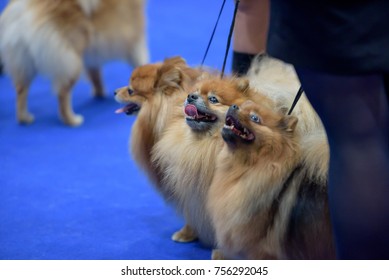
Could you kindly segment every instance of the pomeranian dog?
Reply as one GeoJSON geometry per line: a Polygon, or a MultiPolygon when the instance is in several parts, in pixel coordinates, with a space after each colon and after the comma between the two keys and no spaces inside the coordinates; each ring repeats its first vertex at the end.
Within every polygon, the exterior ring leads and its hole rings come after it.
{"type": "Polygon", "coordinates": [[[223,143],[220,133],[224,123],[225,115],[230,105],[243,103],[246,99],[253,99],[260,103],[271,106],[271,100],[250,88],[248,80],[235,78],[221,78],[213,76],[203,79],[198,82],[194,91],[188,94],[181,118],[171,122],[159,141],[155,145],[152,152],[152,161],[158,168],[162,177],[164,188],[168,189],[177,210],[184,218],[186,223],[182,229],[173,234],[172,239],[178,242],[188,242],[198,238],[204,244],[213,248],[216,244],[214,236],[214,230],[209,216],[206,210],[206,201],[208,190],[213,177],[216,164],[215,159],[222,147],[223,143]]]}
{"type": "Polygon", "coordinates": [[[209,190],[207,205],[215,230],[218,247],[224,258],[243,259],[330,259],[335,257],[335,253],[330,222],[325,182],[312,181],[309,172],[304,167],[310,159],[316,167],[322,163],[316,159],[316,154],[322,145],[327,146],[325,141],[319,142],[314,136],[311,144],[308,136],[302,141],[297,129],[298,119],[253,101],[249,100],[239,106],[233,104],[226,114],[224,126],[221,133],[224,140],[224,145],[217,158],[215,175],[209,190]],[[303,156],[301,148],[303,143],[307,145],[316,144],[315,148],[305,150],[303,156]]]}
{"type": "Polygon", "coordinates": [[[17,104],[16,109],[17,119],[20,123],[27,124],[32,123],[35,117],[28,111],[27,100],[29,85],[37,74],[42,74],[49,77],[58,96],[60,116],[64,123],[71,126],[77,126],[83,123],[83,117],[74,113],[71,102],[71,90],[81,72],[85,68],[94,88],[94,94],[98,97],[103,96],[103,88],[99,68],[106,61],[116,59],[124,59],[135,67],[148,63],[148,52],[145,33],[145,8],[144,0],[13,0],[7,5],[0,18],[0,54],[6,71],[10,74],[17,93],[17,104]]]}
{"type": "MultiPolygon", "coordinates": [[[[290,109],[297,93],[301,85],[293,66],[264,53],[259,55],[253,60],[251,65],[247,74],[247,78],[250,82],[250,86],[270,97],[275,102],[277,110],[286,114],[290,109]]],[[[324,132],[324,128],[322,124],[321,120],[312,106],[304,93],[303,93],[291,114],[295,116],[299,119],[299,125],[296,127],[299,133],[307,134],[318,129],[324,132]]]]}
{"type": "Polygon", "coordinates": [[[133,157],[136,162],[145,172],[150,180],[156,187],[166,200],[170,200],[170,194],[165,191],[161,186],[159,173],[156,167],[151,163],[151,152],[154,145],[161,137],[166,128],[173,118],[177,115],[175,112],[180,109],[192,85],[196,82],[202,71],[199,69],[189,67],[183,59],[179,57],[174,57],[165,60],[161,63],[148,64],[135,68],[130,79],[129,85],[116,90],[115,95],[116,102],[127,104],[122,108],[117,110],[116,113],[124,113],[128,115],[137,114],[131,133],[130,150],[133,157]]]}

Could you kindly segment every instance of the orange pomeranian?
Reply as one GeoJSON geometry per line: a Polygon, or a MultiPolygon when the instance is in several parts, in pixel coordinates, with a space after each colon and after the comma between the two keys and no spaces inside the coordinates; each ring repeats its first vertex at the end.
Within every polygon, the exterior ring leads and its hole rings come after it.
{"type": "Polygon", "coordinates": [[[171,123],[161,138],[154,147],[152,153],[152,161],[159,168],[164,188],[168,189],[179,213],[183,215],[186,225],[172,236],[173,241],[188,242],[198,238],[202,243],[215,248],[214,230],[205,206],[208,189],[212,180],[216,164],[215,159],[223,144],[220,134],[224,121],[226,110],[233,104],[239,104],[248,99],[254,99],[265,105],[272,106],[271,100],[250,88],[248,80],[235,78],[229,78],[221,79],[217,77],[210,77],[200,81],[193,92],[189,94],[185,102],[183,117],[171,123]]]}
{"type": "MultiPolygon", "coordinates": [[[[240,105],[232,105],[227,112],[222,133],[224,144],[215,164],[217,168],[208,194],[207,207],[215,230],[218,247],[225,258],[242,259],[326,259],[335,257],[327,202],[326,183],[312,179],[310,171],[305,168],[310,160],[317,166],[319,162],[309,149],[301,150],[301,143],[309,145],[310,135],[300,135],[297,131],[298,119],[293,116],[287,116],[278,111],[249,100],[240,105]],[[301,137],[306,138],[302,142],[301,137]]],[[[312,143],[318,148],[327,142],[320,142],[314,137],[312,143]]]]}
{"type": "Polygon", "coordinates": [[[151,181],[164,196],[168,200],[170,196],[161,186],[159,176],[159,172],[151,162],[151,151],[154,145],[159,139],[172,119],[176,116],[174,112],[181,107],[191,86],[197,79],[201,75],[202,71],[194,68],[190,68],[182,58],[178,57],[167,59],[162,63],[149,64],[136,68],[131,75],[129,86],[122,87],[115,92],[115,98],[118,102],[127,104],[116,112],[119,113],[125,113],[129,115],[137,113],[137,117],[133,125],[131,133],[131,154],[136,162],[146,173],[151,181]]]}
{"type": "Polygon", "coordinates": [[[126,60],[135,67],[148,62],[148,50],[146,45],[144,0],[26,0],[10,1],[0,17],[0,53],[5,69],[11,75],[17,94],[17,104],[16,109],[17,119],[20,123],[27,124],[32,123],[35,117],[28,111],[27,97],[30,84],[37,74],[42,74],[49,77],[58,96],[60,116],[64,123],[71,126],[77,126],[83,123],[83,117],[74,113],[71,102],[71,89],[76,82],[81,72],[85,68],[93,85],[95,96],[103,96],[103,86],[100,76],[99,67],[108,60],[121,59],[126,60]]]}

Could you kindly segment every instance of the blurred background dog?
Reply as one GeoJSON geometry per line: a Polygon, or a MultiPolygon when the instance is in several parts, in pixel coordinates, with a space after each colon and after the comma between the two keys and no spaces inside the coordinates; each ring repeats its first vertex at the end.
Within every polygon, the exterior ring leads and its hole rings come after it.
{"type": "Polygon", "coordinates": [[[47,0],[11,0],[0,17],[0,53],[5,70],[11,75],[17,95],[17,119],[19,123],[28,124],[34,121],[34,116],[28,111],[27,98],[29,87],[36,74],[43,74],[51,80],[54,89],[58,96],[60,117],[65,124],[72,126],[82,125],[83,117],[73,112],[71,97],[71,90],[84,68],[94,88],[94,96],[101,97],[105,94],[99,68],[105,62],[116,59],[121,59],[127,61],[134,67],[147,63],[149,58],[145,29],[145,0],[139,0],[63,0],[59,1],[47,0]]]}

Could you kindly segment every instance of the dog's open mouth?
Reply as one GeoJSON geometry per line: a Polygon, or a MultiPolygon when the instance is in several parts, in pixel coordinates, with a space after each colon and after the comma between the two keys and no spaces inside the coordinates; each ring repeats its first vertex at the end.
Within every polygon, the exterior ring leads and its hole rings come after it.
{"type": "Polygon", "coordinates": [[[231,115],[227,115],[224,127],[224,129],[232,131],[234,134],[238,136],[244,140],[248,141],[252,141],[255,139],[255,135],[248,129],[241,125],[241,124],[238,119],[231,115]]]}
{"type": "Polygon", "coordinates": [[[131,102],[122,108],[116,110],[115,113],[120,114],[120,113],[124,113],[128,115],[131,115],[139,111],[141,108],[137,103],[131,102]]]}
{"type": "Polygon", "coordinates": [[[185,107],[184,111],[186,115],[186,120],[188,121],[207,122],[214,122],[217,120],[217,116],[213,114],[209,113],[206,113],[199,110],[198,109],[195,105],[191,104],[187,104],[185,107]]]}

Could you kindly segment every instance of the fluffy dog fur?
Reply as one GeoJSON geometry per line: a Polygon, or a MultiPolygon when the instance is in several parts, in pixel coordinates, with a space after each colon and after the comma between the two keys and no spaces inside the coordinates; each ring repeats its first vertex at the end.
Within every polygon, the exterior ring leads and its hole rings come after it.
{"type": "Polygon", "coordinates": [[[227,113],[222,133],[225,143],[217,159],[214,179],[210,187],[207,205],[215,230],[219,248],[225,258],[252,259],[322,259],[335,257],[327,204],[326,186],[312,183],[301,163],[303,157],[301,149],[300,134],[296,131],[297,119],[248,100],[240,106],[231,106],[227,113]]]}
{"type": "MultiPolygon", "coordinates": [[[[204,243],[213,247],[220,247],[222,254],[213,253],[213,258],[224,256],[231,258],[331,258],[333,250],[326,197],[327,143],[320,121],[314,111],[301,111],[302,127],[297,126],[297,117],[285,116],[285,108],[290,104],[282,96],[285,92],[281,85],[277,90],[277,80],[262,80],[263,93],[251,88],[248,80],[231,78],[220,79],[215,77],[204,78],[190,91],[193,82],[199,80],[200,72],[190,68],[178,57],[163,63],[143,66],[135,70],[131,78],[130,86],[118,89],[116,99],[129,104],[118,111],[129,113],[140,110],[132,131],[132,152],[136,160],[146,171],[166,200],[173,204],[186,221],[185,226],[171,237],[176,241],[187,242],[198,238],[204,243]],[[243,143],[225,145],[220,133],[225,121],[225,113],[232,104],[255,110],[265,124],[258,129],[253,145],[248,130],[242,130],[240,137],[243,143]],[[182,104],[187,94],[183,111],[182,104]]],[[[262,74],[278,70],[268,65],[262,69],[262,74]]],[[[311,105],[302,103],[299,108],[311,105]]]]}
{"type": "MultiPolygon", "coordinates": [[[[270,97],[276,104],[277,110],[286,113],[289,111],[300,85],[299,80],[293,66],[275,58],[269,56],[265,54],[261,54],[254,59],[247,75],[251,86],[261,92],[270,97]]],[[[293,111],[292,115],[296,116],[300,120],[299,125],[297,128],[299,132],[307,134],[314,130],[318,129],[324,132],[324,128],[319,117],[306,97],[304,92],[293,111]]]]}
{"type": "Polygon", "coordinates": [[[257,92],[250,89],[248,81],[243,79],[221,79],[212,77],[199,82],[195,91],[189,94],[185,103],[185,115],[171,124],[153,149],[152,161],[157,165],[162,175],[164,188],[169,190],[179,213],[185,218],[186,224],[182,229],[174,234],[172,239],[181,242],[187,242],[197,238],[206,245],[215,246],[214,230],[205,206],[208,189],[212,180],[216,164],[215,159],[223,144],[220,134],[226,111],[231,104],[240,104],[249,98],[254,99],[261,103],[271,105],[271,101],[257,92]]]}
{"type": "Polygon", "coordinates": [[[83,121],[82,116],[74,114],[72,107],[70,91],[85,66],[94,88],[95,96],[103,96],[103,88],[98,67],[107,60],[118,59],[125,59],[135,67],[147,63],[148,57],[145,35],[144,0],[138,0],[33,0],[12,0],[8,5],[0,17],[0,52],[5,68],[12,78],[17,94],[17,120],[21,123],[27,124],[33,122],[34,116],[28,112],[27,99],[29,86],[34,77],[39,73],[49,77],[58,96],[60,116],[66,125],[79,126],[83,121]]]}
{"type": "MultiPolygon", "coordinates": [[[[296,128],[298,134],[301,135],[300,140],[300,146],[302,158],[302,165],[310,181],[320,185],[327,185],[329,157],[329,148],[326,133],[323,125],[319,117],[304,93],[303,93],[291,114],[299,119],[299,123],[296,128]]],[[[293,66],[282,61],[269,56],[265,54],[261,54],[254,59],[247,76],[251,86],[271,98],[275,103],[275,109],[286,114],[289,110],[293,102],[300,85],[298,78],[293,66]]]]}
{"type": "Polygon", "coordinates": [[[170,200],[170,194],[163,189],[160,180],[160,176],[158,170],[151,162],[151,151],[156,142],[159,140],[167,126],[176,116],[175,110],[181,107],[191,86],[203,72],[198,69],[190,68],[182,58],[178,57],[166,59],[163,63],[148,64],[137,68],[132,72],[129,85],[121,88],[117,90],[115,98],[118,102],[127,104],[124,108],[117,110],[118,113],[132,114],[137,113],[137,118],[133,125],[131,133],[131,153],[134,159],[137,163],[146,173],[151,181],[164,196],[166,200],[170,200]]]}

